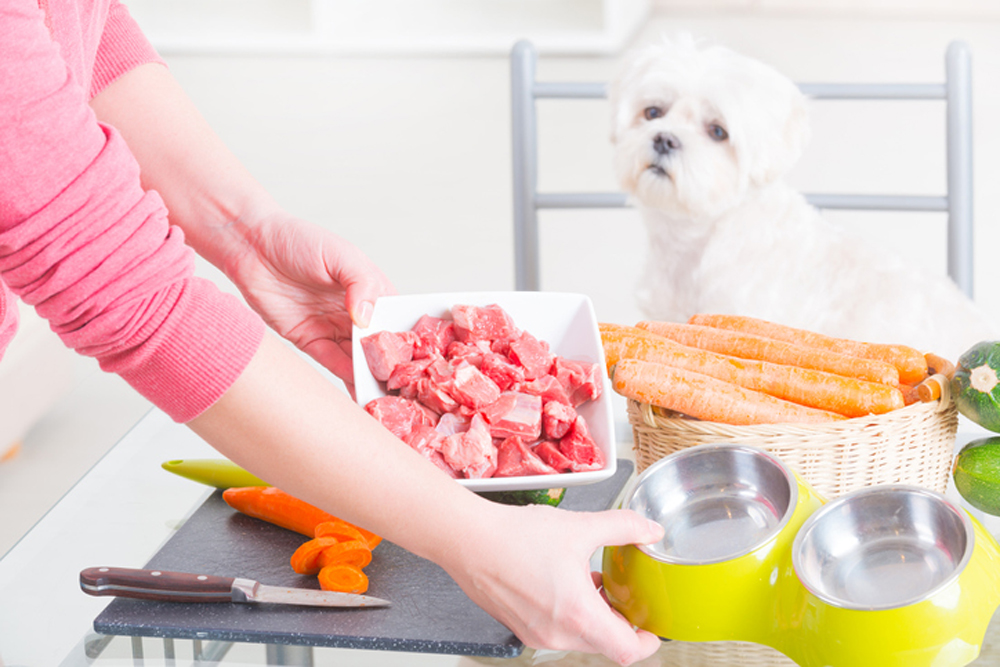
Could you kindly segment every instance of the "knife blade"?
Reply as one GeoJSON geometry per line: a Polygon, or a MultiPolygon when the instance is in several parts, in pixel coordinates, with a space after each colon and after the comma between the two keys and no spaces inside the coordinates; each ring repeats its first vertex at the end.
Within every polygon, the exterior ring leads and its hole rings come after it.
{"type": "Polygon", "coordinates": [[[197,602],[269,603],[329,607],[382,607],[391,605],[388,600],[370,596],[331,591],[265,585],[250,579],[145,569],[106,567],[91,567],[80,572],[80,587],[86,594],[97,596],[114,596],[162,601],[197,602]]]}

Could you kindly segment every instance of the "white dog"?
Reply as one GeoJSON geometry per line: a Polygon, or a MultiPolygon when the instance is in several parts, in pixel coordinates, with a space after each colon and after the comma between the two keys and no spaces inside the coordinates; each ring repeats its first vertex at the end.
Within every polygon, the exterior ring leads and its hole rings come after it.
{"type": "Polygon", "coordinates": [[[808,138],[807,101],[793,82],[766,65],[719,46],[702,46],[688,36],[647,46],[631,55],[610,88],[616,173],[622,187],[639,203],[649,233],[647,264],[638,299],[647,318],[681,321],[698,312],[744,314],[832,335],[876,342],[904,343],[954,360],[971,345],[993,337],[994,329],[951,280],[905,264],[900,258],[828,222],[782,179],[801,153],[808,138]]]}

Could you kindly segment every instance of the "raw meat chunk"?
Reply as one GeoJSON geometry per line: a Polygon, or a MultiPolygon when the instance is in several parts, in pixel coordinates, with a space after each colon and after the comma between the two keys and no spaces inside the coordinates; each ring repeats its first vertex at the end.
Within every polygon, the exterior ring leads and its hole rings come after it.
{"type": "Polygon", "coordinates": [[[514,436],[504,439],[498,446],[498,459],[497,468],[493,475],[495,477],[508,477],[545,474],[557,474],[556,470],[547,464],[533,451],[528,447],[520,437],[514,436]]]}
{"type": "Polygon", "coordinates": [[[508,354],[511,360],[521,366],[524,370],[525,380],[532,380],[547,375],[553,362],[553,356],[549,351],[547,345],[541,342],[528,332],[524,330],[517,339],[510,342],[508,354]]]}
{"type": "Polygon", "coordinates": [[[577,472],[599,470],[604,467],[604,459],[603,454],[590,435],[583,417],[578,416],[565,436],[559,440],[559,451],[571,461],[573,471],[577,472]]]}
{"type": "Polygon", "coordinates": [[[457,365],[460,361],[465,361],[479,368],[486,355],[492,354],[487,341],[473,341],[466,343],[455,341],[449,345],[446,353],[446,357],[453,365],[457,365]]]}
{"type": "Polygon", "coordinates": [[[497,304],[482,307],[467,305],[457,305],[452,308],[452,313],[456,338],[464,342],[479,340],[493,341],[499,339],[508,339],[517,336],[517,329],[509,315],[497,304]]]}
{"type": "Polygon", "coordinates": [[[553,440],[558,440],[565,436],[574,422],[577,416],[577,412],[573,407],[558,401],[549,401],[544,404],[542,411],[542,421],[543,431],[546,437],[553,440]]]}
{"type": "Polygon", "coordinates": [[[386,383],[386,388],[390,391],[402,388],[411,385],[424,376],[427,368],[433,360],[430,357],[421,359],[398,363],[392,371],[386,383]]]}
{"type": "Polygon", "coordinates": [[[451,467],[467,478],[484,478],[489,477],[495,472],[497,465],[497,450],[490,435],[489,428],[482,416],[477,414],[472,419],[469,429],[465,432],[448,436],[444,438],[441,450],[445,460],[451,467]]]}
{"type": "Polygon", "coordinates": [[[451,412],[442,414],[435,428],[442,435],[446,436],[467,431],[470,426],[470,420],[461,417],[456,413],[451,412]]]}
{"type": "Polygon", "coordinates": [[[439,450],[445,437],[431,426],[421,425],[416,427],[404,440],[413,448],[453,478],[460,478],[459,474],[447,463],[439,450]]]}
{"type": "Polygon", "coordinates": [[[460,406],[449,390],[452,385],[452,380],[442,383],[437,383],[427,377],[420,379],[416,384],[417,395],[416,400],[423,405],[438,414],[451,413],[460,406]]]}
{"type": "Polygon", "coordinates": [[[452,321],[428,315],[423,315],[410,331],[416,336],[413,354],[413,358],[418,359],[434,356],[444,356],[449,345],[455,340],[454,326],[452,321]]]}
{"type": "Polygon", "coordinates": [[[493,403],[484,407],[481,412],[488,422],[491,434],[495,438],[507,438],[513,436],[518,436],[530,441],[538,439],[541,434],[542,422],[542,399],[537,396],[516,392],[505,392],[493,403]]]}
{"type": "Polygon", "coordinates": [[[384,396],[372,400],[365,406],[365,410],[374,417],[384,426],[399,438],[404,439],[418,426],[423,425],[434,426],[437,419],[432,419],[428,411],[413,401],[397,396],[384,396]]]}
{"type": "Polygon", "coordinates": [[[520,391],[534,395],[540,396],[544,402],[550,402],[554,401],[570,405],[571,401],[563,384],[555,377],[551,375],[546,375],[530,382],[523,383],[519,388],[520,391]]]}
{"type": "Polygon", "coordinates": [[[547,440],[543,440],[532,449],[540,459],[558,472],[570,472],[573,468],[573,462],[560,451],[557,443],[547,440]]]}
{"type": "Polygon", "coordinates": [[[490,353],[483,357],[480,370],[494,381],[501,390],[507,390],[523,382],[525,378],[525,374],[524,369],[519,366],[512,364],[503,357],[495,353],[490,353]]]}
{"type": "Polygon", "coordinates": [[[558,356],[553,363],[552,373],[564,387],[572,405],[578,406],[585,402],[599,398],[602,391],[602,374],[598,364],[594,364],[569,360],[558,356]]]}
{"type": "Polygon", "coordinates": [[[361,343],[369,369],[376,380],[383,382],[387,381],[395,367],[400,363],[412,360],[415,337],[408,332],[400,333],[381,331],[362,338],[361,343]]]}
{"type": "Polygon", "coordinates": [[[495,401],[500,397],[501,392],[496,383],[474,366],[468,363],[462,363],[455,369],[452,386],[450,392],[455,399],[463,405],[473,409],[478,409],[495,401]]]}

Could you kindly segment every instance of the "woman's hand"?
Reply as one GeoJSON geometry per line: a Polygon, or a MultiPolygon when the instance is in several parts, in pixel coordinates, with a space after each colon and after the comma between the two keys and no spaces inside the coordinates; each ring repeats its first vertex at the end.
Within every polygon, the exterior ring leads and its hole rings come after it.
{"type": "Polygon", "coordinates": [[[574,512],[543,506],[515,507],[497,506],[497,512],[509,515],[484,517],[479,534],[463,537],[446,569],[471,599],[514,632],[527,645],[534,648],[599,653],[622,665],[632,664],[653,654],[660,647],[660,640],[649,632],[635,629],[616,611],[610,607],[596,586],[600,575],[590,571],[590,556],[604,545],[645,544],[662,540],[663,527],[626,510],[599,512],[574,512]]]}
{"type": "Polygon", "coordinates": [[[248,303],[278,333],[343,380],[353,395],[353,375],[351,353],[352,324],[367,326],[376,298],[396,293],[388,278],[354,245],[329,231],[278,210],[250,225],[236,224],[237,229],[230,230],[239,240],[230,242],[222,268],[239,289],[248,303]]]}

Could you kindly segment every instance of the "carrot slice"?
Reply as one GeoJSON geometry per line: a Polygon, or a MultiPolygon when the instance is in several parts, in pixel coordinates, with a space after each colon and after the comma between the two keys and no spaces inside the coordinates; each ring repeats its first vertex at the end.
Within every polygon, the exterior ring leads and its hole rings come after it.
{"type": "Polygon", "coordinates": [[[612,381],[615,391],[627,397],[703,420],[738,425],[803,422],[812,423],[837,421],[845,419],[844,415],[800,405],[698,373],[661,364],[634,359],[622,359],[615,366],[612,381]]]}
{"type": "Polygon", "coordinates": [[[352,565],[338,564],[325,566],[319,571],[318,578],[321,589],[329,591],[335,591],[359,594],[367,592],[368,586],[368,578],[360,568],[352,565]]]}
{"type": "Polygon", "coordinates": [[[383,539],[377,535],[341,519],[335,519],[334,521],[326,522],[319,524],[316,528],[315,533],[316,537],[334,537],[341,541],[359,540],[365,542],[370,549],[374,549],[383,539]]]}
{"type": "Polygon", "coordinates": [[[899,385],[900,379],[899,373],[895,366],[882,361],[860,358],[825,350],[809,348],[762,336],[701,325],[667,322],[646,321],[638,323],[638,327],[686,345],[746,359],[754,359],[814,369],[873,382],[880,382],[894,387],[899,385]]]}
{"type": "Polygon", "coordinates": [[[309,540],[299,546],[290,559],[290,564],[295,573],[306,575],[315,575],[322,567],[321,559],[326,548],[334,546],[338,543],[336,538],[330,537],[323,537],[309,540]]]}
{"type": "Polygon", "coordinates": [[[751,359],[744,359],[684,345],[642,329],[618,326],[611,328],[601,324],[600,329],[606,358],[611,366],[625,357],[660,363],[706,375],[799,404],[839,413],[849,417],[884,413],[904,407],[904,396],[898,388],[812,369],[751,359]]]}
{"type": "Polygon", "coordinates": [[[721,314],[696,314],[689,319],[689,323],[753,334],[805,347],[889,363],[897,369],[900,381],[909,384],[917,384],[928,375],[927,361],[920,351],[906,345],[873,343],[829,336],[751,317],[721,314]]]}
{"type": "MultiPolygon", "coordinates": [[[[343,542],[338,542],[324,547],[319,557],[319,563],[320,567],[337,564],[351,565],[362,568],[371,563],[372,554],[365,541],[358,540],[343,542]]],[[[324,540],[333,538],[320,538],[324,540]]]]}

